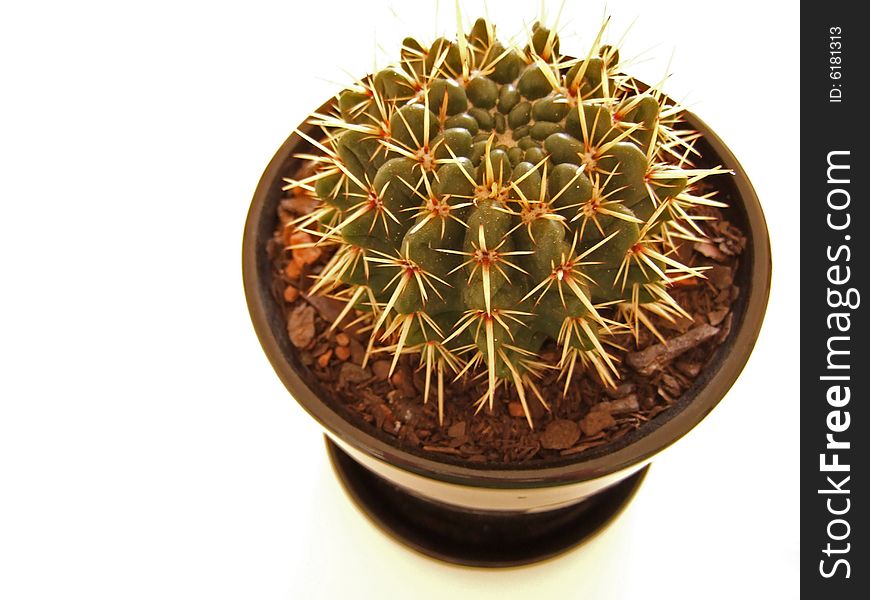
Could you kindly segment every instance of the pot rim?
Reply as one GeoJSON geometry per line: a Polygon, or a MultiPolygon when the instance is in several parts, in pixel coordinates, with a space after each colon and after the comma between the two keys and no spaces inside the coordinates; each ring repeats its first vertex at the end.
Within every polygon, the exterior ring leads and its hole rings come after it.
{"type": "Polygon", "coordinates": [[[263,281],[264,261],[268,262],[261,224],[264,218],[276,223],[276,214],[264,214],[268,197],[279,192],[288,162],[302,139],[295,131],[288,137],[269,163],[256,188],[246,221],[243,241],[242,268],[247,305],[258,338],[275,371],[293,398],[333,436],[365,453],[402,469],[441,481],[478,487],[513,488],[558,485],[592,479],[636,467],[666,448],[694,428],[723,398],[739,376],[749,358],[761,328],[768,300],[771,278],[771,251],[766,221],[756,193],[744,170],[731,151],[710,127],[690,111],[683,111],[684,119],[691,128],[699,132],[722,162],[722,166],[732,170],[735,188],[746,219],[745,233],[751,260],[748,277],[750,284],[741,291],[745,296],[743,313],[723,346],[727,345],[731,350],[716,362],[707,363],[706,372],[713,366],[714,372],[687,403],[663,423],[633,442],[606,454],[551,466],[532,468],[492,468],[485,465],[462,465],[420,456],[404,450],[370,434],[343,417],[319,397],[284,356],[277,335],[285,335],[285,322],[268,307],[270,282],[263,281]]]}

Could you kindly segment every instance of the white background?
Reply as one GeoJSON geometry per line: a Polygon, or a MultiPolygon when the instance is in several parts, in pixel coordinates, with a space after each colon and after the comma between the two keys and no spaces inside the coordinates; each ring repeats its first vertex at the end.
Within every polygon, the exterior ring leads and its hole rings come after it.
{"type": "MultiPolygon", "coordinates": [[[[613,527],[580,550],[536,567],[490,572],[458,568],[420,558],[382,535],[347,501],[328,466],[317,427],[285,392],[259,347],[246,311],[240,272],[241,235],[248,204],[264,166],[294,126],[351,78],[388,61],[404,31],[432,40],[434,3],[395,0],[286,2],[9,3],[0,12],[0,305],[0,598],[112,598],[439,598],[794,598],[798,583],[798,141],[798,5],[757,2],[610,2],[612,41],[638,16],[622,55],[647,54],[631,72],[651,82],[661,75],[674,51],[668,93],[684,100],[728,142],[754,182],[767,214],[775,260],[771,308],[751,361],[729,395],[705,422],[656,462],[635,501],[613,527]]],[[[565,52],[584,53],[605,8],[601,2],[567,1],[563,15],[565,52]]],[[[518,33],[537,16],[537,3],[491,1],[491,12],[503,35],[518,33]]],[[[440,20],[453,28],[453,3],[444,1],[440,20]]],[[[468,18],[481,14],[479,2],[462,0],[468,18]]]]}

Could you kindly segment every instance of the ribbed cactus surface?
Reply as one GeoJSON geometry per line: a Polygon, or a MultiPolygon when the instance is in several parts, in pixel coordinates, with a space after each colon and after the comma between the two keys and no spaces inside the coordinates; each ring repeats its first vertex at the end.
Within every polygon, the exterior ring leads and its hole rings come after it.
{"type": "Polygon", "coordinates": [[[392,351],[394,367],[400,353],[418,354],[428,382],[435,380],[441,408],[446,377],[479,375],[489,381],[479,406],[492,402],[501,384],[515,387],[532,425],[527,399],[529,389],[545,406],[534,382],[544,369],[559,368],[569,386],[577,360],[593,370],[605,384],[613,384],[619,372],[607,347],[614,332],[653,326],[651,315],[669,319],[683,312],[667,291],[676,279],[703,276],[674,257],[678,244],[702,238],[693,207],[717,202],[692,193],[694,182],[716,171],[691,168],[695,133],[678,129],[680,110],[656,88],[643,92],[621,70],[617,49],[600,45],[601,33],[586,56],[570,58],[560,54],[560,39],[554,32],[536,23],[524,48],[505,47],[496,39],[493,25],[482,19],[454,42],[440,38],[427,47],[411,38],[405,40],[398,64],[371,75],[339,94],[332,114],[315,114],[310,121],[322,127],[324,138],[316,141],[318,169],[310,178],[288,181],[288,188],[303,186],[323,202],[319,209],[296,225],[315,235],[320,245],[337,247],[312,290],[346,299],[348,308],[371,322],[370,351],[392,351]],[[547,340],[554,340],[562,349],[558,365],[545,364],[537,355],[547,340]]]}

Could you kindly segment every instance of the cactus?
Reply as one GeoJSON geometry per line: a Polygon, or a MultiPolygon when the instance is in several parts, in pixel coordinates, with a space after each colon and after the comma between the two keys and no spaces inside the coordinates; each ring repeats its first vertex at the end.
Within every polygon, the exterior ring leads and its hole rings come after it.
{"type": "Polygon", "coordinates": [[[327,293],[347,301],[339,322],[352,311],[371,326],[368,352],[392,352],[394,369],[401,354],[417,354],[425,374],[427,402],[434,378],[442,418],[445,377],[480,376],[488,381],[477,408],[492,404],[501,386],[514,386],[531,427],[530,394],[547,406],[534,382],[545,369],[559,368],[567,391],[577,362],[594,371],[605,385],[615,385],[619,372],[609,348],[615,333],[647,327],[657,335],[653,319],[687,316],[667,290],[676,280],[704,275],[676,260],[675,249],[681,242],[703,239],[695,209],[700,205],[722,205],[693,191],[696,181],[721,169],[692,169],[695,133],[678,128],[681,110],[656,87],[644,92],[621,71],[618,49],[601,44],[604,25],[587,56],[577,59],[561,55],[557,33],[536,22],[524,48],[502,46],[491,23],[479,18],[466,36],[461,30],[455,42],[440,38],[428,47],[409,37],[404,42],[399,63],[367,77],[338,95],[332,112],[310,117],[324,134],[320,141],[299,132],[320,152],[306,157],[319,163],[313,176],[288,182],[285,189],[303,187],[322,201],[318,209],[295,224],[316,237],[318,245],[335,245],[335,252],[318,276],[311,293],[327,293]],[[558,364],[546,364],[537,355],[549,339],[561,348],[558,364]]]}

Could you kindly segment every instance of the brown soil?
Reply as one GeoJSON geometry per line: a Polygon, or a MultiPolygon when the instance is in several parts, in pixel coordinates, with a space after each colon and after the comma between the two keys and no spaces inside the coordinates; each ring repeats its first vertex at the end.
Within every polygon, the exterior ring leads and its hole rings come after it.
{"type": "MultiPolygon", "coordinates": [[[[536,428],[530,429],[515,393],[501,391],[494,407],[474,414],[473,400],[482,396],[485,382],[460,380],[445,389],[444,424],[439,426],[435,399],[423,404],[424,376],[416,367],[416,357],[403,356],[394,374],[388,378],[390,361],[374,357],[365,368],[361,367],[367,337],[350,327],[327,331],[342,305],[330,299],[305,294],[312,282],[309,275],[318,273],[329,257],[326,249],[288,250],[284,247],[304,242],[306,234],[285,225],[294,217],[311,212],[317,201],[301,194],[284,199],[278,211],[281,225],[267,248],[275,266],[273,294],[286,310],[289,338],[299,350],[301,359],[346,413],[347,419],[404,449],[433,456],[438,460],[507,464],[562,460],[617,441],[669,409],[697,378],[731,329],[731,305],[740,293],[734,282],[740,255],[747,241],[737,227],[723,219],[702,222],[711,243],[683,245],[679,257],[685,264],[710,266],[706,280],[688,280],[672,289],[672,295],[693,318],[672,323],[657,319],[658,329],[669,339],[666,346],[644,330],[637,343],[627,333],[615,341],[626,350],[613,352],[619,360],[620,384],[615,390],[604,387],[593,372],[584,372],[578,365],[566,397],[556,371],[545,375],[538,388],[549,401],[549,411],[532,398],[529,402],[536,428]]],[[[541,358],[555,365],[557,349],[552,345],[544,347],[541,358]]],[[[711,216],[722,217],[717,209],[709,209],[711,216]]]]}

